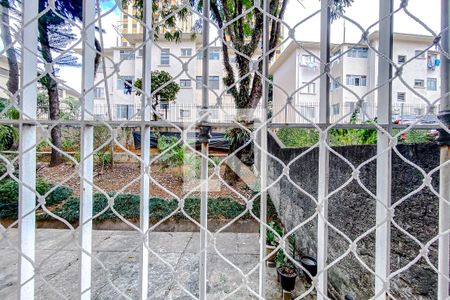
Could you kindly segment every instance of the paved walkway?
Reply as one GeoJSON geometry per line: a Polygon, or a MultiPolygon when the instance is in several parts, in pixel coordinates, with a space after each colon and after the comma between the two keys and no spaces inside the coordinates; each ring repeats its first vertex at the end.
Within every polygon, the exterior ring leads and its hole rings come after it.
{"type": "MultiPolygon", "coordinates": [[[[191,232],[181,233],[156,232],[150,234],[151,248],[167,262],[165,263],[152,254],[150,255],[149,270],[149,299],[192,299],[180,286],[198,296],[199,234],[191,232]]],[[[94,255],[103,265],[93,260],[92,280],[93,286],[92,299],[127,299],[121,293],[132,299],[137,299],[137,293],[139,273],[139,239],[137,233],[130,231],[94,231],[93,239],[94,255]]],[[[77,299],[79,265],[78,254],[71,232],[67,230],[47,229],[38,229],[36,237],[36,258],[39,276],[36,280],[36,299],[63,299],[62,295],[68,299],[77,299]],[[59,291],[59,295],[54,290],[59,291]]],[[[238,233],[222,233],[217,240],[217,248],[228,259],[246,273],[255,267],[259,259],[258,234],[238,233]]],[[[221,299],[238,287],[243,281],[239,273],[216,253],[211,244],[208,253],[208,299],[221,299]]],[[[6,240],[0,238],[0,299],[16,299],[17,281],[17,254],[9,245],[6,240]]],[[[277,282],[275,269],[268,267],[267,286],[267,299],[281,299],[281,292],[277,282]]],[[[230,299],[257,299],[245,289],[241,289],[238,293],[230,297],[230,299]]],[[[249,277],[249,284],[256,292],[258,284],[258,269],[249,277]]],[[[17,229],[8,231],[10,241],[17,246],[17,229]]]]}

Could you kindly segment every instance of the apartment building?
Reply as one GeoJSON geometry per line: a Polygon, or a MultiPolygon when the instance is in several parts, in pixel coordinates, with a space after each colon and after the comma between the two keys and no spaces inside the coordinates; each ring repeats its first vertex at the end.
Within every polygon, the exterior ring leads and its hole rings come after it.
{"type": "MultiPolygon", "coordinates": [[[[318,108],[320,84],[320,62],[315,58],[319,56],[319,42],[290,42],[269,70],[274,77],[274,112],[280,111],[274,118],[274,122],[299,122],[318,121],[318,108]],[[292,102],[303,117],[292,109],[282,109],[288,96],[292,96],[292,102]]],[[[418,94],[432,102],[440,97],[440,61],[439,52],[429,47],[433,41],[432,36],[394,33],[393,59],[397,66],[407,62],[403,69],[402,78],[412,89],[410,89],[397,78],[392,81],[393,114],[412,115],[420,115],[425,113],[426,104],[418,94]],[[408,61],[417,56],[414,60],[408,61]]],[[[332,121],[336,121],[343,117],[352,113],[359,98],[364,97],[364,106],[367,116],[360,114],[361,119],[376,117],[377,91],[371,92],[378,86],[377,75],[378,54],[365,45],[344,43],[339,45],[331,44],[330,91],[330,115],[332,121]],[[352,91],[346,90],[344,86],[352,91]]],[[[370,45],[377,50],[379,42],[378,32],[374,32],[369,37],[370,45]]],[[[342,121],[348,121],[348,117],[342,121]]]]}
{"type": "MultiPolygon", "coordinates": [[[[118,120],[124,120],[132,118],[140,110],[141,97],[136,95],[133,86],[136,80],[142,78],[143,52],[143,27],[135,20],[126,14],[122,14],[119,28],[121,38],[116,47],[104,49],[105,63],[107,78],[103,77],[103,64],[99,68],[96,79],[97,83],[95,90],[95,114],[100,117],[108,118],[107,99],[111,105],[112,118],[118,120]]],[[[202,36],[199,32],[192,36],[192,17],[179,22],[177,26],[183,33],[180,41],[168,41],[161,37],[153,43],[151,51],[151,69],[165,71],[169,73],[180,86],[180,90],[175,101],[159,107],[161,114],[167,114],[168,119],[176,121],[190,121],[197,117],[202,97],[202,36]],[[183,64],[187,63],[187,71],[183,70],[183,64]]],[[[232,97],[226,93],[223,81],[224,72],[223,68],[221,46],[212,44],[209,48],[209,86],[211,90],[209,94],[210,104],[214,105],[220,96],[223,105],[233,107],[232,97]]],[[[133,7],[128,7],[128,12],[131,16],[136,14],[133,7]]]]}

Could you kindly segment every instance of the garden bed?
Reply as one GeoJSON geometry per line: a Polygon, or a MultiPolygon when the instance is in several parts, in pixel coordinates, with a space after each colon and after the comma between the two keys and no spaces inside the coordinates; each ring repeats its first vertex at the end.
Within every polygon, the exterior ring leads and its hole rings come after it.
{"type": "MultiPolygon", "coordinates": [[[[133,229],[119,218],[118,214],[134,225],[139,226],[140,208],[140,196],[136,194],[119,194],[115,198],[113,192],[107,195],[114,198],[114,211],[108,205],[108,199],[104,194],[95,193],[93,203],[94,229],[124,230],[133,229]]],[[[199,227],[179,211],[172,214],[178,207],[178,201],[158,198],[149,199],[150,222],[154,225],[164,219],[165,221],[154,230],[161,231],[198,231],[199,227]]],[[[209,229],[213,231],[224,226],[245,211],[245,206],[229,198],[209,198],[208,203],[209,229]]],[[[76,227],[78,225],[80,204],[78,197],[73,196],[49,208],[52,213],[64,219],[76,227]]],[[[229,227],[227,231],[254,232],[258,230],[258,222],[247,212],[238,219],[234,225],[229,227]]],[[[49,214],[45,213],[41,208],[36,211],[37,226],[43,228],[67,228],[67,226],[49,214]]],[[[186,198],[183,208],[185,213],[198,222],[200,218],[200,198],[186,198]]],[[[4,213],[0,221],[5,227],[11,225],[17,216],[17,211],[9,215],[4,213]]],[[[275,209],[269,200],[268,218],[273,219],[277,218],[275,209]]],[[[259,217],[259,200],[255,200],[252,212],[259,217]]]]}
{"type": "MultiPolygon", "coordinates": [[[[99,188],[107,192],[118,191],[128,184],[134,179],[140,177],[140,168],[138,163],[116,163],[113,168],[109,167],[103,168],[99,166],[95,167],[94,174],[94,184],[99,188]]],[[[49,167],[47,163],[40,163],[37,170],[37,175],[54,184],[62,182],[62,180],[73,176],[70,180],[63,184],[73,189],[75,195],[79,195],[80,187],[80,179],[78,175],[72,175],[78,171],[72,164],[66,163],[53,167],[49,167]]],[[[159,183],[178,197],[183,197],[188,191],[184,190],[184,183],[186,183],[180,173],[180,168],[163,168],[158,164],[152,164],[150,172],[152,177],[159,183]]],[[[221,183],[218,190],[209,192],[209,197],[226,197],[233,198],[240,202],[243,201],[221,183]]],[[[151,196],[166,199],[171,199],[174,197],[155,184],[150,184],[151,196]]],[[[237,183],[233,184],[233,188],[248,199],[252,197],[252,193],[242,181],[238,181],[237,183]]],[[[138,194],[140,191],[140,181],[138,180],[125,189],[123,193],[133,193],[138,194]]],[[[193,197],[199,197],[199,192],[189,195],[193,197]]],[[[225,167],[222,167],[221,172],[222,176],[224,176],[225,167]]]]}

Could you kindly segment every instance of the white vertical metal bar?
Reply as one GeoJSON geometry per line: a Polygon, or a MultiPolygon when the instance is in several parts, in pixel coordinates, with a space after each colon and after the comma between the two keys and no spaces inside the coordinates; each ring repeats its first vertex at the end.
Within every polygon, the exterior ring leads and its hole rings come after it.
{"type": "MultiPolygon", "coordinates": [[[[375,254],[375,270],[377,277],[375,277],[375,295],[380,294],[376,299],[386,299],[386,295],[385,290],[388,286],[386,281],[390,271],[390,243],[391,235],[390,231],[391,223],[389,219],[385,219],[390,215],[388,209],[391,205],[391,150],[387,150],[390,144],[389,135],[378,130],[377,149],[377,180],[376,193],[378,200],[376,204],[376,224],[384,223],[376,229],[375,254]]],[[[379,55],[378,62],[378,85],[382,85],[378,90],[377,96],[378,100],[377,112],[378,122],[389,134],[391,130],[392,92],[390,80],[392,76],[392,68],[388,60],[379,55]]],[[[378,51],[385,57],[391,58],[393,45],[393,24],[392,20],[393,0],[380,0],[379,5],[380,31],[378,51]]]]}
{"type": "MultiPolygon", "coordinates": [[[[438,300],[448,299],[449,293],[449,283],[445,276],[449,276],[449,234],[444,234],[450,230],[450,208],[446,201],[450,201],[450,166],[446,165],[440,169],[439,180],[440,178],[439,192],[441,198],[439,202],[439,234],[443,234],[439,237],[438,262],[438,300]]],[[[441,20],[442,40],[442,46],[445,52],[449,53],[450,47],[450,35],[448,27],[450,23],[450,5],[448,0],[441,0],[441,20]]],[[[450,80],[448,75],[450,70],[450,60],[441,54],[441,95],[446,95],[450,90],[450,80]]],[[[441,131],[441,134],[446,137],[447,142],[442,142],[440,150],[440,164],[446,164],[450,159],[450,146],[448,141],[449,137],[448,133],[441,131]]],[[[443,120],[446,125],[449,125],[450,105],[450,100],[448,95],[441,98],[440,105],[441,114],[444,118],[443,120]]]]}
{"type": "MultiPolygon", "coordinates": [[[[208,212],[208,152],[208,142],[202,139],[201,148],[202,157],[201,162],[201,192],[200,223],[202,227],[200,230],[200,254],[199,277],[199,295],[201,300],[207,299],[207,249],[208,237],[207,233],[208,219],[207,210],[208,212]]],[[[209,104],[209,91],[208,87],[209,77],[209,50],[207,47],[209,43],[209,15],[210,5],[209,0],[203,0],[203,25],[202,48],[204,48],[203,52],[202,69],[202,81],[203,85],[202,92],[202,114],[207,112],[209,104]]],[[[204,131],[203,134],[207,134],[204,131]]]]}
{"type": "MultiPolygon", "coordinates": [[[[317,289],[318,293],[316,298],[320,300],[326,299],[327,291],[327,272],[325,269],[327,260],[328,242],[328,226],[325,222],[328,216],[328,201],[327,197],[328,193],[329,177],[329,152],[325,144],[328,139],[326,133],[322,133],[319,148],[319,159],[318,174],[319,178],[318,187],[318,193],[319,211],[322,216],[318,216],[317,249],[318,276],[317,289]]],[[[321,1],[321,12],[320,16],[321,22],[320,45],[320,54],[321,64],[320,69],[322,73],[328,70],[328,65],[330,58],[330,9],[328,1],[321,1]]],[[[327,74],[321,76],[320,81],[319,123],[323,124],[322,131],[329,125],[329,78],[327,74]]]]}
{"type": "MultiPolygon", "coordinates": [[[[19,247],[20,251],[19,256],[19,278],[20,286],[18,290],[18,298],[22,300],[34,299],[35,271],[33,265],[35,258],[35,210],[36,196],[33,190],[36,184],[36,126],[29,124],[23,124],[20,128],[19,163],[19,178],[21,182],[19,184],[19,227],[20,243],[19,247]],[[31,188],[23,186],[26,185],[31,188]]],[[[36,17],[38,13],[38,1],[28,0],[24,0],[23,5],[22,24],[23,28],[21,64],[21,98],[20,107],[22,112],[20,117],[23,121],[36,119],[37,101],[37,86],[36,82],[37,66],[37,58],[36,54],[37,46],[37,35],[38,21],[36,17]]]]}
{"type": "Polygon", "coordinates": [[[80,216],[79,229],[80,233],[79,237],[80,241],[80,299],[87,300],[91,298],[91,265],[92,243],[92,217],[93,195],[93,188],[92,184],[93,178],[93,140],[94,126],[85,122],[93,120],[94,110],[94,94],[93,90],[95,74],[94,70],[95,50],[95,22],[95,1],[89,0],[83,0],[83,47],[82,51],[83,55],[82,60],[82,115],[81,138],[80,165],[81,169],[80,189],[80,216]]]}
{"type": "MultiPolygon", "coordinates": [[[[269,39],[269,20],[266,14],[270,14],[269,5],[269,0],[263,0],[263,9],[264,13],[263,18],[263,75],[262,82],[263,86],[262,95],[262,113],[260,117],[263,125],[260,136],[260,144],[262,149],[260,157],[260,188],[262,192],[260,198],[260,261],[264,259],[266,255],[266,228],[265,226],[267,222],[267,192],[263,190],[267,187],[267,127],[265,123],[267,120],[268,94],[268,83],[265,81],[268,76],[269,61],[268,52],[270,50],[269,39]]],[[[266,260],[261,265],[259,271],[259,295],[261,298],[265,298],[266,290],[266,260]]]]}
{"type": "Polygon", "coordinates": [[[142,122],[141,131],[141,190],[140,213],[140,228],[145,235],[145,237],[142,242],[140,254],[140,271],[139,286],[140,299],[147,299],[148,295],[148,284],[149,252],[146,246],[146,242],[148,246],[149,234],[147,232],[149,228],[149,212],[150,182],[149,175],[150,169],[150,138],[151,130],[150,126],[151,116],[151,58],[153,41],[152,26],[152,0],[144,0],[144,22],[149,28],[144,28],[144,39],[145,43],[143,53],[142,86],[143,91],[141,101],[142,122]]]}

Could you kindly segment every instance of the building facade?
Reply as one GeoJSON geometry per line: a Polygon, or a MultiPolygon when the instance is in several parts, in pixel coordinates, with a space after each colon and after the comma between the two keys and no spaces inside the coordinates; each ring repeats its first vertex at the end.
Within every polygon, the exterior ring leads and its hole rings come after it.
{"type": "MultiPolygon", "coordinates": [[[[128,14],[122,14],[119,28],[120,36],[116,47],[103,50],[104,59],[97,72],[95,94],[95,114],[99,117],[108,119],[108,103],[110,103],[112,119],[117,120],[138,119],[141,102],[141,96],[136,95],[134,85],[135,81],[142,78],[143,54],[143,27],[131,16],[136,14],[133,7],[127,7],[128,14]],[[106,69],[106,76],[103,75],[106,69]]],[[[201,33],[192,34],[192,17],[178,23],[177,28],[183,32],[179,41],[169,41],[161,37],[152,44],[151,55],[151,70],[167,71],[180,87],[176,100],[158,107],[159,113],[172,121],[191,121],[198,117],[202,96],[202,37],[201,33]],[[187,70],[183,69],[183,64],[187,64],[187,70]]],[[[213,45],[209,48],[209,76],[208,85],[210,89],[209,96],[211,106],[215,104],[220,100],[224,107],[234,109],[234,103],[231,97],[226,91],[223,81],[224,72],[221,45],[213,45]]]]}
{"type": "MultiPolygon", "coordinates": [[[[319,43],[311,42],[291,42],[281,54],[271,67],[270,71],[274,78],[274,122],[298,122],[303,123],[311,121],[318,122],[318,110],[320,83],[320,63],[316,57],[319,57],[319,43]],[[292,102],[295,108],[283,108],[288,98],[292,96],[292,102]]],[[[345,43],[338,45],[331,45],[330,92],[330,120],[348,122],[355,109],[356,102],[360,99],[364,100],[363,106],[365,113],[360,113],[358,117],[362,120],[376,117],[378,76],[377,69],[379,56],[366,45],[345,43]]],[[[398,77],[392,81],[392,93],[393,115],[416,116],[425,114],[427,104],[421,97],[433,102],[440,98],[440,54],[429,46],[433,44],[433,38],[429,36],[395,33],[393,45],[393,62],[399,66],[405,63],[402,74],[403,79],[411,88],[407,87],[398,77]]],[[[374,32],[369,37],[370,45],[377,50],[379,42],[378,32],[374,32]]]]}

